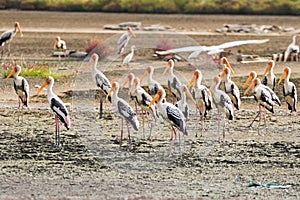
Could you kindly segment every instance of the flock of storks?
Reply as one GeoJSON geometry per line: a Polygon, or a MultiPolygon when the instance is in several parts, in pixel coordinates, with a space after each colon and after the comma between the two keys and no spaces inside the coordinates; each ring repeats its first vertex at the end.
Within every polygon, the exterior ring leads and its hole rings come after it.
{"type": "MultiPolygon", "coordinates": [[[[148,66],[140,79],[131,73],[127,76],[122,85],[117,82],[110,83],[109,79],[97,67],[99,56],[95,53],[90,56],[90,60],[86,65],[86,71],[91,65],[93,78],[100,89],[100,118],[102,118],[103,108],[103,94],[111,104],[122,119],[121,135],[120,144],[122,144],[123,132],[123,120],[127,124],[129,141],[130,142],[130,124],[135,131],[139,130],[138,110],[137,105],[141,108],[142,123],[143,133],[145,138],[144,117],[146,116],[150,117],[152,121],[150,127],[150,136],[152,131],[152,127],[159,115],[170,124],[172,132],[170,143],[173,144],[176,137],[175,127],[186,136],[187,134],[187,127],[186,123],[189,118],[190,112],[186,97],[189,97],[197,109],[201,119],[202,125],[201,134],[205,129],[205,119],[208,113],[212,108],[213,103],[218,111],[218,134],[220,140],[220,123],[223,119],[223,139],[225,132],[225,117],[229,120],[234,120],[234,115],[235,111],[240,109],[241,103],[239,87],[231,80],[231,76],[234,72],[226,57],[221,58],[221,64],[223,68],[222,72],[214,77],[212,85],[208,88],[201,84],[202,78],[202,72],[197,68],[191,76],[192,77],[188,85],[183,84],[180,80],[174,73],[175,60],[169,60],[163,74],[168,73],[168,88],[170,91],[172,103],[167,101],[166,96],[166,92],[160,83],[153,78],[154,70],[153,66],[148,66]],[[127,102],[118,95],[119,90],[127,85],[129,89],[128,93],[135,102],[135,109],[127,102]],[[146,91],[141,85],[141,81],[147,77],[148,88],[146,91]],[[144,116],[144,112],[149,114],[144,116]]],[[[275,62],[270,60],[265,70],[264,77],[262,81],[258,78],[256,72],[252,71],[243,86],[245,88],[248,86],[244,93],[245,95],[251,91],[259,105],[259,111],[253,122],[258,116],[260,122],[261,116],[261,108],[274,113],[274,105],[282,105],[273,88],[284,79],[283,88],[283,94],[287,104],[287,108],[291,113],[296,112],[297,96],[297,91],[295,85],[289,81],[291,70],[288,66],[285,68],[277,83],[273,70],[275,62]]],[[[62,101],[53,91],[54,79],[49,75],[38,90],[37,95],[41,92],[44,87],[47,87],[48,100],[51,108],[55,112],[56,130],[55,144],[60,146],[59,129],[59,120],[63,123],[68,130],[71,125],[70,115],[65,105],[62,101]]],[[[23,109],[23,105],[28,107],[29,89],[29,85],[25,78],[19,76],[21,69],[20,65],[15,65],[5,80],[12,76],[14,77],[14,88],[19,100],[19,109],[23,109]]],[[[120,38],[118,42],[117,53],[122,54],[131,37],[135,35],[129,26],[127,30],[120,38]]],[[[15,22],[15,29],[4,32],[0,38],[0,43],[3,47],[7,42],[8,44],[18,31],[22,37],[22,34],[19,23],[15,22]]],[[[54,46],[54,48],[66,50],[66,43],[57,36],[54,46]]]]}

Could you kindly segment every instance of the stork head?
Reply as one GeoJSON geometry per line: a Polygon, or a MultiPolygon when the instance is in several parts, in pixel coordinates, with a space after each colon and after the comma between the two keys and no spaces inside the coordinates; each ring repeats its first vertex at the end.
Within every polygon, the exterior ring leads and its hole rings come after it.
{"type": "Polygon", "coordinates": [[[117,82],[113,82],[111,88],[109,90],[106,98],[108,99],[109,95],[110,97],[114,91],[118,88],[119,88],[119,84],[117,82]]]}
{"type": "Polygon", "coordinates": [[[135,77],[136,76],[132,73],[131,73],[129,74],[128,74],[124,82],[121,87],[122,88],[126,86],[127,83],[128,85],[129,89],[131,85],[132,85],[133,81],[133,80],[135,77]]]}
{"type": "Polygon", "coordinates": [[[275,62],[273,60],[269,60],[267,63],[267,66],[263,75],[264,76],[266,76],[271,69],[275,66],[275,62]]]}
{"type": "Polygon", "coordinates": [[[227,58],[226,57],[222,57],[221,60],[221,64],[222,64],[230,69],[231,73],[234,74],[234,71],[229,62],[227,58]]]}
{"type": "Polygon", "coordinates": [[[187,97],[189,97],[196,106],[196,102],[193,97],[186,85],[182,85],[181,87],[181,91],[187,95],[187,97]]]}
{"type": "Polygon", "coordinates": [[[222,78],[226,75],[230,75],[231,71],[230,73],[231,70],[227,67],[224,67],[224,68],[221,74],[220,75],[221,79],[222,78]]]}
{"type": "Polygon", "coordinates": [[[129,96],[130,94],[130,93],[133,89],[135,87],[138,85],[140,80],[138,79],[140,78],[135,77],[133,80],[133,82],[130,87],[128,93],[129,96]]]}
{"type": "Polygon", "coordinates": [[[258,86],[260,84],[260,80],[258,78],[254,78],[252,82],[246,90],[245,89],[244,95],[245,95],[254,87],[258,86]]]}
{"type": "Polygon", "coordinates": [[[20,37],[23,37],[23,34],[20,27],[19,22],[15,22],[15,29],[16,27],[19,33],[20,33],[20,37]]]}
{"type": "Polygon", "coordinates": [[[242,87],[245,88],[246,88],[246,87],[252,79],[256,78],[257,77],[257,73],[255,71],[251,71],[249,74],[249,75],[246,81],[243,85],[242,87]]]}
{"type": "Polygon", "coordinates": [[[57,36],[54,43],[54,50],[56,48],[57,44],[60,39],[60,36],[57,36]]]}
{"type": "Polygon", "coordinates": [[[171,58],[168,62],[166,67],[163,73],[163,76],[169,69],[173,69],[174,65],[174,62],[171,58]]]}
{"type": "Polygon", "coordinates": [[[193,76],[189,83],[189,87],[191,87],[196,80],[201,76],[201,72],[200,71],[196,69],[193,74],[193,76]]]}
{"type": "Polygon", "coordinates": [[[47,77],[46,78],[40,87],[37,92],[37,96],[43,89],[44,88],[52,83],[53,85],[54,81],[53,77],[49,76],[47,77]]]}
{"type": "Polygon", "coordinates": [[[289,67],[285,67],[283,73],[282,73],[278,82],[278,86],[284,78],[289,74],[291,73],[291,69],[289,67]]]}
{"type": "Polygon", "coordinates": [[[153,72],[153,67],[151,66],[147,66],[147,67],[145,71],[141,77],[140,80],[141,81],[149,74],[152,72],[153,72]]]}
{"type": "Polygon", "coordinates": [[[85,73],[90,67],[93,63],[97,63],[99,58],[98,54],[97,53],[93,53],[90,57],[90,58],[87,64],[86,65],[85,69],[84,70],[85,73]]]}
{"type": "Polygon", "coordinates": [[[127,30],[129,34],[130,35],[134,37],[136,37],[136,36],[131,27],[129,26],[127,26],[127,30]]]}
{"type": "Polygon", "coordinates": [[[14,66],[8,75],[5,80],[7,80],[13,75],[17,73],[18,72],[19,74],[21,70],[21,66],[17,65],[14,65],[14,66]]]}
{"type": "Polygon", "coordinates": [[[163,90],[162,89],[158,89],[157,92],[150,103],[148,107],[150,107],[156,102],[161,100],[161,99],[165,97],[165,94],[163,90]]]}

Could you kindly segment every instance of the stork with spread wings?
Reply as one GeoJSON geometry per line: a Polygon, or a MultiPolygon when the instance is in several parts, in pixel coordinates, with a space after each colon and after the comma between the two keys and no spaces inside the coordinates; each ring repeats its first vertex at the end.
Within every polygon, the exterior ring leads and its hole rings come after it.
{"type": "Polygon", "coordinates": [[[188,59],[195,58],[202,52],[207,52],[208,55],[211,55],[216,54],[222,52],[226,49],[229,48],[243,45],[248,44],[259,44],[264,43],[269,41],[269,39],[264,39],[262,40],[244,40],[228,42],[219,45],[207,46],[190,46],[172,49],[167,50],[163,51],[156,51],[156,54],[160,56],[164,56],[172,54],[176,54],[184,52],[193,52],[189,55],[188,59]]]}

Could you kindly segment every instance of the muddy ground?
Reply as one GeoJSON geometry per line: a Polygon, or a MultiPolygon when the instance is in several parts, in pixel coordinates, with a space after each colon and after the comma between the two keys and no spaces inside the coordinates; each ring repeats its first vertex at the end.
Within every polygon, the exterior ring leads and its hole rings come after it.
{"type": "MultiPolygon", "coordinates": [[[[31,86],[30,110],[24,110],[23,119],[17,108],[17,99],[12,89],[13,80],[1,81],[0,133],[1,199],[130,199],[221,199],[297,199],[300,193],[300,158],[299,127],[300,118],[297,114],[287,117],[285,111],[286,106],[279,85],[275,90],[282,101],[282,107],[275,107],[275,114],[267,113],[266,126],[255,121],[252,127],[248,128],[258,109],[253,98],[243,98],[241,110],[235,112],[235,120],[227,124],[223,142],[218,142],[217,110],[210,112],[205,123],[206,131],[201,135],[201,124],[192,105],[191,118],[187,123],[189,136],[177,138],[173,147],[169,147],[170,130],[167,124],[160,118],[154,125],[151,138],[147,139],[149,135],[149,124],[145,125],[145,139],[141,127],[139,132],[130,131],[132,142],[129,146],[126,127],[124,130],[124,141],[120,147],[120,120],[109,103],[105,102],[104,119],[98,119],[98,94],[89,73],[81,73],[85,63],[83,59],[67,58],[58,59],[52,56],[54,37],[59,35],[66,40],[71,49],[84,51],[87,40],[94,38],[114,43],[121,32],[110,32],[102,30],[103,25],[128,21],[141,21],[143,26],[155,24],[171,25],[181,34],[169,35],[162,33],[158,35],[139,32],[131,42],[139,47],[130,69],[119,66],[121,58],[114,55],[97,66],[104,71],[111,80],[121,82],[130,70],[140,76],[148,64],[154,65],[158,75],[164,69],[166,62],[152,57],[152,53],[148,48],[156,45],[150,43],[152,38],[159,39],[161,35],[168,36],[175,46],[182,42],[191,45],[195,42],[204,45],[213,45],[235,40],[270,38],[268,43],[257,45],[248,45],[238,48],[232,48],[233,53],[239,49],[248,54],[257,54],[263,57],[268,57],[285,49],[291,41],[292,33],[268,33],[256,35],[242,34],[217,34],[213,31],[226,23],[245,23],[268,24],[298,28],[297,17],[273,16],[155,15],[39,12],[0,11],[0,26],[3,31],[11,27],[14,21],[19,21],[24,33],[24,38],[15,37],[11,46],[13,55],[9,58],[6,54],[1,62],[6,63],[14,61],[18,63],[48,63],[54,72],[68,71],[72,75],[57,80],[53,89],[66,102],[70,103],[72,127],[68,132],[61,124],[61,137],[62,145],[58,147],[54,145],[54,117],[46,98],[45,91],[37,97],[34,85],[42,83],[44,77],[27,78],[31,86]],[[251,181],[258,183],[276,182],[290,188],[247,187],[251,181]]],[[[187,59],[176,63],[176,71],[186,84],[196,66],[200,67],[206,74],[204,83],[210,86],[210,78],[219,72],[219,67],[202,55],[194,67],[187,59]]],[[[236,72],[232,78],[240,87],[241,92],[245,91],[241,86],[250,70],[256,70],[260,76],[266,67],[265,63],[241,64],[235,61],[235,55],[229,58],[236,72]]],[[[278,62],[274,71],[279,76],[285,66],[290,66],[293,70],[292,80],[299,86],[299,62],[285,63],[278,62]]],[[[125,88],[120,95],[128,100],[125,88]]],[[[164,76],[155,76],[165,83],[164,76]]],[[[141,125],[141,114],[139,118],[141,125]]]]}

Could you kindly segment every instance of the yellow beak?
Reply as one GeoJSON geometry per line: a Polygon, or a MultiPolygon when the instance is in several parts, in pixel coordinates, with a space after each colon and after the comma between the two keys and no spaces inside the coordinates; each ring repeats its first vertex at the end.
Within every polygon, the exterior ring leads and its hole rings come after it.
{"type": "Polygon", "coordinates": [[[252,82],[249,86],[244,93],[245,96],[254,86],[254,82],[252,82]]]}
{"type": "Polygon", "coordinates": [[[8,76],[7,76],[5,80],[7,80],[16,72],[14,67],[10,72],[8,76]]]}
{"type": "Polygon", "coordinates": [[[159,98],[160,97],[159,94],[156,94],[153,98],[148,107],[151,107],[159,98]]]}
{"type": "Polygon", "coordinates": [[[283,79],[287,76],[287,72],[285,70],[281,75],[279,81],[278,82],[278,86],[280,84],[283,79]]]}
{"type": "Polygon", "coordinates": [[[246,88],[246,87],[252,79],[253,78],[250,74],[246,81],[243,85],[242,87],[245,88],[246,88]]]}
{"type": "Polygon", "coordinates": [[[37,95],[41,92],[44,87],[48,85],[47,78],[42,84],[40,88],[38,89],[37,94],[37,95]]]}

